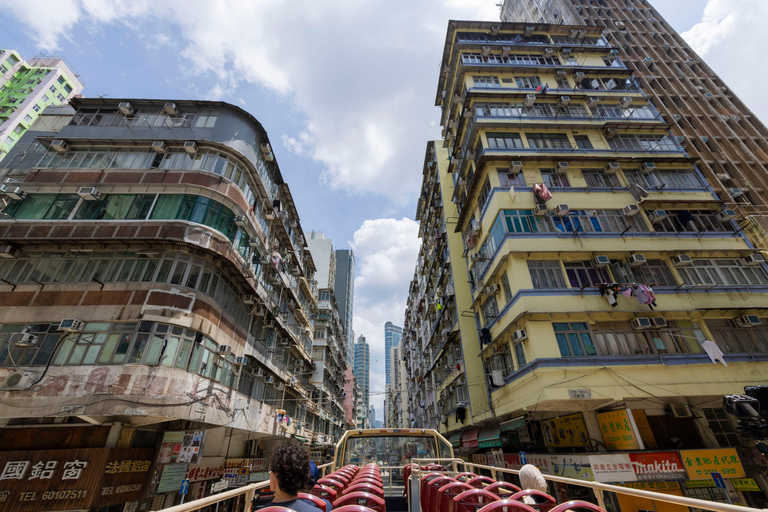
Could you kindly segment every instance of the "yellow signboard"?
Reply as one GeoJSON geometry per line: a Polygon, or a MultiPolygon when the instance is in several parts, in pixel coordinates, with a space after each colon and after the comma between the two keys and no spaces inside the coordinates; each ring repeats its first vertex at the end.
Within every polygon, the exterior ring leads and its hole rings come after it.
{"type": "Polygon", "coordinates": [[[731,448],[724,448],[720,449],[698,450],[681,450],[680,454],[690,479],[695,480],[711,479],[710,473],[719,472],[723,478],[741,478],[745,477],[745,473],[735,449],[731,448]]]}
{"type": "Polygon", "coordinates": [[[614,484],[617,485],[641,490],[656,491],[667,491],[680,490],[680,483],[673,481],[667,482],[637,482],[614,484]]]}
{"type": "Polygon", "coordinates": [[[577,447],[590,446],[590,439],[581,413],[578,413],[542,421],[544,434],[545,444],[550,447],[577,447]]]}
{"type": "Polygon", "coordinates": [[[622,410],[600,413],[596,415],[599,426],[601,430],[606,447],[610,450],[641,450],[645,448],[640,437],[631,411],[627,409],[622,410]]]}
{"type": "Polygon", "coordinates": [[[750,478],[735,478],[731,480],[731,481],[735,489],[739,491],[761,491],[760,487],[754,479],[750,478]]]}
{"type": "Polygon", "coordinates": [[[693,480],[686,481],[686,486],[688,489],[699,488],[711,488],[716,487],[716,483],[711,479],[707,480],[703,480],[691,481],[693,480]]]}

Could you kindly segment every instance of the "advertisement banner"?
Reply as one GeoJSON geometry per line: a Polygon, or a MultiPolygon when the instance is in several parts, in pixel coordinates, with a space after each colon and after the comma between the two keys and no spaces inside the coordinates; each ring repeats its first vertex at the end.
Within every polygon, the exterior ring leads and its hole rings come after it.
{"type": "Polygon", "coordinates": [[[599,482],[631,482],[636,481],[636,476],[630,459],[627,454],[616,454],[612,455],[590,455],[589,458],[595,480],[599,482]]]}
{"type": "Polygon", "coordinates": [[[678,480],[686,480],[688,476],[682,461],[677,452],[651,452],[647,453],[634,453],[628,454],[638,481],[650,481],[657,480],[661,481],[678,480]]]}
{"type": "Polygon", "coordinates": [[[593,481],[594,477],[589,458],[589,456],[581,455],[563,454],[565,455],[550,455],[553,475],[576,479],[593,481]]]}
{"type": "Polygon", "coordinates": [[[542,473],[548,474],[552,474],[552,466],[550,456],[549,454],[544,455],[542,454],[528,454],[527,457],[528,463],[533,465],[537,467],[542,473]]]}
{"type": "Polygon", "coordinates": [[[504,456],[504,461],[506,469],[512,469],[517,470],[521,469],[523,465],[520,461],[518,453],[511,454],[505,453],[504,456]]]}
{"type": "Polygon", "coordinates": [[[645,448],[639,435],[631,410],[625,409],[596,414],[596,417],[603,436],[604,442],[608,450],[641,450],[645,448]]]}
{"type": "Polygon", "coordinates": [[[644,482],[624,483],[616,484],[620,486],[632,488],[636,489],[659,492],[672,491],[680,491],[681,488],[679,483],[674,481],[670,482],[644,482]]]}
{"type": "Polygon", "coordinates": [[[500,450],[494,450],[487,454],[487,465],[495,467],[504,468],[506,467],[505,464],[503,452],[500,450]]]}
{"type": "Polygon", "coordinates": [[[190,465],[188,468],[187,477],[191,482],[204,481],[214,479],[221,479],[224,472],[224,467],[220,465],[216,466],[202,466],[190,465]]]}
{"type": "Polygon", "coordinates": [[[161,469],[156,491],[157,494],[173,491],[178,491],[182,481],[186,476],[188,464],[168,464],[157,467],[161,469]]]}
{"type": "Polygon", "coordinates": [[[160,448],[157,464],[167,464],[186,463],[193,464],[197,463],[201,455],[205,434],[204,430],[197,431],[170,431],[165,433],[160,448]]]}
{"type": "Polygon", "coordinates": [[[483,465],[488,465],[487,463],[487,459],[485,454],[474,454],[472,455],[473,459],[473,463],[483,465]]]}
{"type": "Polygon", "coordinates": [[[543,433],[546,445],[550,447],[581,447],[590,445],[590,441],[585,423],[581,413],[578,413],[569,415],[542,421],[543,433]]]}
{"type": "Polygon", "coordinates": [[[714,472],[720,473],[723,478],[745,478],[745,473],[736,450],[732,448],[722,448],[720,449],[698,450],[684,450],[680,451],[681,457],[687,471],[690,480],[696,480],[711,479],[710,474],[714,472]]]}
{"type": "Polygon", "coordinates": [[[732,483],[737,491],[749,491],[760,492],[761,490],[759,486],[755,480],[751,478],[736,478],[732,479],[732,483]]]}

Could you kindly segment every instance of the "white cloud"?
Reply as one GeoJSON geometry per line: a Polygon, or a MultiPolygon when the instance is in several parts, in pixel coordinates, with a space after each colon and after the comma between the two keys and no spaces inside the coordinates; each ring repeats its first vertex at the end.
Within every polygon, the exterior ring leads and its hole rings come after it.
{"type": "MultiPolygon", "coordinates": [[[[733,3],[726,0],[710,0],[707,4],[703,12],[702,21],[693,26],[690,30],[681,34],[681,35],[699,54],[704,55],[712,48],[718,45],[723,39],[732,34],[739,16],[738,9],[734,9],[733,3]]],[[[748,0],[743,3],[752,3],[748,0]]]]}

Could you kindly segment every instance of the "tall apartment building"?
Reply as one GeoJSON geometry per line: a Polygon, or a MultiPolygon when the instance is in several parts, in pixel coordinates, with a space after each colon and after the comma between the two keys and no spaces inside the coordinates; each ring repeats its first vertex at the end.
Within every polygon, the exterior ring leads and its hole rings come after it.
{"type": "Polygon", "coordinates": [[[407,409],[408,398],[405,366],[405,362],[403,358],[403,346],[399,345],[391,348],[390,353],[390,357],[392,361],[392,377],[390,383],[386,386],[385,417],[385,422],[384,426],[388,428],[408,428],[408,407],[407,409]]]}
{"type": "MultiPolygon", "coordinates": [[[[751,456],[749,439],[736,433],[736,420],[723,409],[723,394],[743,394],[745,386],[763,385],[768,367],[767,267],[738,224],[735,206],[748,213],[753,206],[724,193],[719,178],[708,181],[720,164],[701,139],[682,136],[676,111],[699,127],[753,127],[759,124],[715,78],[704,78],[704,63],[681,60],[687,53],[674,36],[651,30],[665,25],[659,20],[639,23],[622,37],[662,39],[678,61],[652,80],[633,72],[624,61],[638,50],[617,37],[605,37],[602,26],[449,21],[436,97],[445,134],[440,148],[429,142],[417,215],[424,241],[411,291],[403,344],[409,347],[410,375],[427,390],[411,387],[415,413],[436,416],[458,450],[474,454],[500,445],[512,463],[521,450],[547,473],[561,467],[565,455],[600,481],[649,480],[635,460],[675,463],[677,492],[693,497],[712,471],[723,471],[732,500],[759,507],[762,494],[743,492],[729,479],[748,476],[765,488],[764,463],[751,456]],[[441,321],[451,274],[461,315],[475,314],[470,326],[441,321]],[[453,382],[463,371],[469,388],[469,404],[459,404],[453,382]],[[742,119],[725,121],[709,109],[727,104],[742,119]],[[461,363],[452,368],[449,345],[459,337],[461,363]],[[608,475],[595,460],[630,469],[621,475],[608,475]],[[460,238],[461,254],[455,254],[456,238],[441,239],[445,230],[460,238]],[[687,89],[687,83],[701,83],[705,90],[687,89]],[[466,271],[469,289],[459,289],[466,271]],[[666,78],[680,73],[688,79],[666,78]],[[478,335],[479,343],[464,343],[478,335]]],[[[754,180],[763,180],[756,157],[746,163],[750,143],[739,149],[731,134],[708,139],[733,158],[727,166],[754,180]]],[[[631,13],[627,5],[641,5],[644,17],[652,14],[645,3],[593,0],[588,10],[606,19],[614,12],[631,13]]],[[[724,492],[713,488],[707,495],[716,500],[726,500],[724,492]]],[[[759,146],[766,142],[755,135],[747,138],[759,146]]],[[[619,499],[614,508],[635,507],[619,499]]],[[[670,480],[663,471],[653,479],[670,480]]]]}
{"type": "Polygon", "coordinates": [[[318,289],[332,289],[335,283],[336,263],[336,255],[333,247],[333,243],[330,238],[326,238],[324,233],[320,231],[311,231],[306,241],[307,246],[311,252],[318,270],[315,275],[317,282],[318,289]]]}
{"type": "Polygon", "coordinates": [[[355,260],[354,251],[347,249],[337,249],[335,253],[336,259],[336,268],[334,288],[334,292],[336,296],[340,315],[348,341],[347,352],[347,365],[353,366],[354,340],[353,319],[354,297],[355,260]]]}
{"type": "Polygon", "coordinates": [[[313,384],[313,332],[326,327],[316,316],[318,291],[314,283],[315,265],[307,249],[294,202],[261,123],[242,109],[223,102],[74,98],[68,106],[49,107],[3,160],[0,171],[6,205],[0,216],[0,398],[0,471],[11,461],[23,461],[6,498],[19,502],[18,492],[84,489],[77,499],[40,501],[48,509],[86,509],[126,502],[146,510],[161,508],[179,499],[179,483],[187,475],[192,497],[209,494],[211,481],[222,479],[224,458],[236,468],[253,457],[253,479],[265,478],[264,459],[277,441],[310,442],[330,448],[343,430],[340,391],[324,380],[319,390],[313,384]],[[59,472],[76,460],[88,467],[82,479],[69,486],[59,472]],[[30,480],[32,468],[42,459],[56,478],[30,480]],[[104,468],[115,460],[129,461],[130,472],[113,475],[104,468]],[[105,495],[100,486],[132,490],[105,495]]]}
{"type": "Polygon", "coordinates": [[[671,126],[671,132],[690,157],[696,159],[698,167],[720,199],[726,201],[739,215],[738,221],[754,244],[763,249],[768,248],[768,129],[654,8],[648,0],[504,0],[500,20],[508,22],[560,23],[552,18],[556,15],[562,16],[566,24],[581,25],[599,28],[638,84],[671,126]]]}
{"type": "Polygon", "coordinates": [[[19,140],[39,115],[47,106],[63,104],[82,91],[83,85],[78,76],[62,57],[35,57],[26,63],[15,50],[0,50],[0,159],[2,159],[19,140]]]}
{"type": "Polygon", "coordinates": [[[386,381],[388,385],[391,381],[392,366],[391,353],[391,348],[399,345],[401,338],[402,340],[403,331],[402,327],[398,327],[389,321],[385,323],[385,359],[386,381]]]}
{"type": "Polygon", "coordinates": [[[354,372],[355,380],[359,385],[360,389],[358,413],[359,413],[358,422],[358,428],[368,424],[368,415],[370,403],[369,399],[370,373],[370,349],[364,336],[360,334],[354,348],[354,372]]]}

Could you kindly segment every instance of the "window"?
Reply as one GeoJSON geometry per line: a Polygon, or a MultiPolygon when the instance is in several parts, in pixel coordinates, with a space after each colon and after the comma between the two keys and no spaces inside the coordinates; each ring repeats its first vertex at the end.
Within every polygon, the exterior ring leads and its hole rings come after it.
{"type": "Polygon", "coordinates": [[[761,266],[747,266],[739,259],[713,259],[695,258],[692,266],[678,268],[678,272],[686,285],[740,285],[745,286],[763,284],[768,284],[768,277],[761,266]]]}
{"type": "Polygon", "coordinates": [[[704,415],[708,423],[708,427],[712,431],[719,447],[741,447],[740,439],[731,422],[728,416],[722,408],[703,408],[704,415]]]}
{"type": "Polygon", "coordinates": [[[20,134],[23,130],[24,132],[24,127],[20,125],[18,125],[14,128],[14,132],[18,134],[20,134]]]}
{"type": "Polygon", "coordinates": [[[329,301],[330,299],[330,291],[321,291],[319,294],[319,300],[324,301],[329,301]]]}
{"type": "Polygon", "coordinates": [[[41,108],[39,104],[35,104],[32,108],[34,112],[40,112],[41,108]]]}
{"type": "Polygon", "coordinates": [[[509,303],[512,299],[513,295],[511,289],[508,277],[506,272],[503,272],[501,276],[502,289],[504,293],[505,299],[505,304],[509,303]]]}
{"type": "Polygon", "coordinates": [[[7,136],[5,139],[5,143],[8,144],[14,144],[14,140],[11,136],[7,136]]]}
{"type": "Polygon", "coordinates": [[[596,354],[587,323],[568,323],[554,322],[553,327],[560,351],[563,357],[577,356],[591,356],[596,354]]]}
{"type": "Polygon", "coordinates": [[[481,211],[484,209],[487,203],[491,196],[491,192],[492,190],[489,179],[490,178],[486,177],[478,197],[478,204],[481,211]]]}
{"type": "Polygon", "coordinates": [[[724,353],[768,353],[768,326],[765,319],[762,320],[763,324],[748,329],[735,327],[730,319],[718,319],[716,320],[707,320],[707,325],[712,333],[713,339],[724,353]]]}
{"type": "Polygon", "coordinates": [[[539,260],[528,260],[528,265],[529,271],[534,289],[566,288],[566,284],[562,272],[559,261],[539,260]]]}
{"type": "Polygon", "coordinates": [[[734,230],[733,226],[729,223],[725,223],[718,220],[714,211],[710,210],[667,210],[667,217],[655,223],[653,228],[658,232],[680,232],[684,231],[695,232],[701,231],[710,232],[730,232],[734,230]]]}
{"type": "Polygon", "coordinates": [[[530,133],[525,135],[528,140],[529,147],[533,148],[548,149],[571,149],[572,147],[567,135],[563,134],[544,133],[538,134],[534,133],[530,133]]]}
{"type": "Polygon", "coordinates": [[[523,342],[516,342],[512,345],[514,345],[515,354],[517,359],[518,368],[526,364],[526,360],[524,351],[523,342]]]}
{"type": "Polygon", "coordinates": [[[218,111],[212,110],[201,110],[195,122],[195,128],[211,128],[215,125],[218,114],[218,111]]]}
{"type": "Polygon", "coordinates": [[[68,93],[72,91],[72,87],[70,85],[66,84],[64,86],[64,90],[68,93]]]}
{"type": "Polygon", "coordinates": [[[672,138],[667,135],[653,135],[631,134],[618,134],[608,141],[611,149],[622,151],[681,151],[672,138]]]}
{"type": "Polygon", "coordinates": [[[32,118],[31,116],[27,114],[24,118],[24,121],[31,124],[32,118]]]}
{"type": "Polygon", "coordinates": [[[543,182],[551,189],[554,188],[561,188],[570,187],[570,184],[567,175],[558,173],[556,171],[548,169],[542,169],[541,172],[543,182]]]}
{"type": "Polygon", "coordinates": [[[658,259],[648,259],[646,264],[631,268],[627,262],[612,262],[610,268],[617,282],[626,283],[642,283],[651,286],[677,286],[677,283],[667,263],[658,259]]]}
{"type": "Polygon", "coordinates": [[[612,281],[608,273],[604,268],[593,268],[591,262],[585,261],[579,261],[575,262],[565,262],[564,265],[567,277],[572,288],[582,289],[588,287],[596,287],[604,283],[608,283],[612,281]]]}
{"type": "Polygon", "coordinates": [[[696,322],[686,321],[668,321],[667,327],[661,330],[657,329],[637,330],[631,328],[628,322],[598,322],[593,330],[593,334],[598,355],[609,356],[625,356],[655,354],[694,353],[703,353],[699,343],[705,339],[703,332],[696,322]]]}
{"type": "Polygon", "coordinates": [[[582,149],[589,150],[594,149],[590,141],[588,136],[583,136],[575,135],[574,138],[577,148],[582,149]]]}
{"type": "Polygon", "coordinates": [[[37,81],[34,79],[30,79],[32,80],[28,80],[27,83],[28,85],[33,84],[37,81]]]}
{"type": "Polygon", "coordinates": [[[50,100],[50,96],[49,98],[48,94],[44,94],[43,99],[45,102],[49,102],[50,100]]]}
{"type": "Polygon", "coordinates": [[[515,80],[518,88],[525,89],[536,89],[541,83],[541,79],[537,76],[526,76],[524,77],[517,77],[515,80]]]}
{"type": "Polygon", "coordinates": [[[484,322],[484,327],[486,327],[494,321],[495,321],[499,314],[497,301],[496,296],[497,295],[493,295],[485,301],[482,305],[482,309],[484,322]]]}
{"type": "Polygon", "coordinates": [[[65,84],[66,80],[64,76],[59,76],[57,80],[59,84],[65,84]]]}
{"type": "Polygon", "coordinates": [[[492,149],[506,149],[523,148],[523,144],[519,133],[487,133],[486,135],[488,142],[488,147],[492,149]]]}
{"type": "Polygon", "coordinates": [[[500,88],[500,83],[498,77],[494,76],[473,76],[474,87],[489,88],[500,88]]]}
{"type": "Polygon", "coordinates": [[[49,88],[50,92],[55,94],[57,90],[57,89],[55,85],[51,85],[49,88]]]}
{"type": "Polygon", "coordinates": [[[615,175],[606,173],[599,170],[583,170],[582,173],[588,187],[603,188],[612,188],[620,185],[615,175]]]}
{"type": "Polygon", "coordinates": [[[57,99],[59,102],[63,102],[65,99],[65,97],[61,94],[57,94],[57,99]]]}
{"type": "Polygon", "coordinates": [[[526,186],[525,178],[522,172],[513,172],[509,171],[505,168],[497,168],[500,184],[503,187],[509,187],[526,186]]]}

